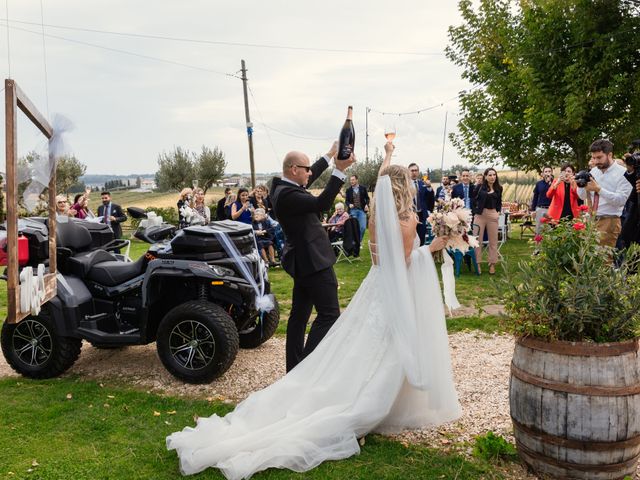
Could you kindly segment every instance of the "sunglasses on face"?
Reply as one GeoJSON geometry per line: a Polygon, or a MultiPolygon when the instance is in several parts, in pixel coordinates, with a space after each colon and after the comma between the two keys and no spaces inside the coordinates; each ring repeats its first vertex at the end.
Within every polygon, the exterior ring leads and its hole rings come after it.
{"type": "Polygon", "coordinates": [[[306,172],[308,172],[312,169],[311,168],[310,166],[298,165],[293,165],[294,167],[301,168],[305,169],[306,172]]]}

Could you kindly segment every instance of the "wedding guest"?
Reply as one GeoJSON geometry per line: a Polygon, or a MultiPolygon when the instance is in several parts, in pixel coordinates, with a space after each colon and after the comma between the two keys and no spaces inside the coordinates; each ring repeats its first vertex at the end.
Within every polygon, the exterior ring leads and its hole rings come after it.
{"type": "MultiPolygon", "coordinates": [[[[103,222],[111,227],[114,234],[114,239],[118,239],[122,237],[122,232],[121,223],[125,222],[127,218],[119,204],[112,203],[111,198],[111,194],[107,191],[103,191],[101,194],[102,205],[98,206],[98,217],[101,217],[103,222]]],[[[114,253],[120,253],[119,249],[115,249],[114,253]]]]}
{"type": "Polygon", "coordinates": [[[267,215],[269,215],[271,211],[271,206],[270,201],[267,196],[267,188],[263,185],[258,185],[249,199],[254,209],[261,208],[264,210],[267,215]]]}
{"type": "Polygon", "coordinates": [[[275,236],[273,223],[266,214],[265,210],[261,208],[254,209],[252,224],[256,238],[258,249],[263,260],[271,267],[278,265],[275,258],[274,242],[275,236]]]}
{"type": "Polygon", "coordinates": [[[328,221],[329,224],[336,225],[328,228],[328,232],[331,242],[334,242],[342,238],[343,234],[343,229],[345,222],[350,218],[349,214],[345,211],[344,204],[338,201],[335,206],[335,211],[331,218],[328,221]]]}
{"type": "Polygon", "coordinates": [[[357,219],[360,230],[360,240],[361,242],[365,232],[367,221],[367,214],[370,201],[366,186],[360,185],[358,175],[353,174],[350,178],[350,186],[346,190],[346,195],[345,199],[349,209],[349,215],[357,219]]]}
{"type": "Polygon", "coordinates": [[[90,218],[94,218],[95,216],[89,208],[89,195],[90,191],[88,188],[84,193],[80,193],[75,195],[74,199],[74,203],[71,208],[76,211],[76,218],[83,219],[90,218]]]}
{"type": "Polygon", "coordinates": [[[77,212],[74,209],[70,208],[69,203],[65,195],[60,194],[56,196],[56,212],[57,216],[71,217],[75,217],[77,212]]]}
{"type": "Polygon", "coordinates": [[[486,229],[489,243],[488,256],[489,274],[495,274],[495,269],[498,259],[498,224],[502,201],[502,188],[499,182],[497,171],[492,168],[487,168],[483,175],[484,180],[482,184],[477,190],[476,194],[474,212],[474,224],[479,227],[478,236],[479,246],[476,250],[476,256],[478,263],[478,273],[480,273],[480,265],[482,258],[482,247],[485,230],[486,229]]]}
{"type": "Polygon", "coordinates": [[[426,182],[421,178],[419,166],[415,163],[411,163],[408,167],[411,179],[414,189],[414,210],[418,217],[418,222],[416,228],[420,243],[420,245],[424,245],[427,229],[426,220],[435,207],[435,197],[433,189],[428,181],[426,182]]]}
{"type": "Polygon", "coordinates": [[[538,181],[534,187],[533,197],[530,210],[535,213],[536,226],[535,231],[536,235],[540,234],[542,226],[542,222],[541,221],[547,213],[551,202],[547,195],[550,186],[553,181],[553,171],[551,166],[544,166],[541,173],[542,179],[538,181]]]}
{"type": "Polygon", "coordinates": [[[226,186],[223,197],[217,202],[216,209],[216,220],[224,220],[229,219],[225,213],[225,206],[227,201],[227,197],[231,194],[231,188],[227,187],[226,186]]]}
{"type": "Polygon", "coordinates": [[[475,176],[475,180],[474,185],[476,188],[476,189],[480,187],[482,185],[484,181],[484,177],[483,173],[477,173],[475,176]]]}
{"type": "Polygon", "coordinates": [[[210,209],[205,204],[205,195],[204,190],[200,188],[196,188],[194,191],[194,200],[193,209],[195,213],[195,222],[192,218],[191,224],[197,223],[207,225],[211,222],[211,216],[210,209]]]}
{"type": "Polygon", "coordinates": [[[437,188],[435,196],[436,201],[441,200],[446,201],[450,199],[451,180],[452,179],[448,176],[442,178],[442,184],[437,188]]]}
{"type": "Polygon", "coordinates": [[[574,177],[574,169],[571,164],[566,163],[561,166],[561,172],[559,177],[553,181],[546,194],[547,198],[551,200],[548,212],[548,216],[557,222],[562,218],[571,219],[579,216],[577,186],[574,177]]]}
{"type": "Polygon", "coordinates": [[[231,214],[232,205],[236,202],[237,198],[236,194],[231,193],[227,196],[224,207],[224,211],[225,219],[231,220],[232,219],[231,214]]]}
{"type": "Polygon", "coordinates": [[[237,221],[251,225],[252,223],[252,214],[251,210],[253,209],[249,200],[249,191],[245,188],[239,188],[237,195],[237,199],[231,206],[231,219],[237,221]]]}
{"type": "Polygon", "coordinates": [[[191,208],[191,204],[193,192],[191,188],[183,188],[180,194],[179,199],[177,202],[177,206],[179,218],[179,228],[184,228],[189,224],[186,218],[186,208],[191,208]]]}
{"type": "Polygon", "coordinates": [[[472,210],[473,208],[473,200],[475,196],[475,189],[473,185],[471,185],[471,177],[469,169],[463,169],[460,176],[461,180],[461,183],[457,184],[452,188],[451,197],[454,198],[459,198],[463,199],[465,204],[465,208],[472,210]]]}

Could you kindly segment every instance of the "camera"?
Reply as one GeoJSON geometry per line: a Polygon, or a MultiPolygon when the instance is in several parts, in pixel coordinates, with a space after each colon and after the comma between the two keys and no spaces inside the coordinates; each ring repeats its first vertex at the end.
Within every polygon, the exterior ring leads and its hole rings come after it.
{"type": "Polygon", "coordinates": [[[633,140],[628,150],[629,154],[624,159],[626,165],[635,168],[633,169],[638,169],[640,166],[640,139],[635,139],[637,140],[633,140]]]}
{"type": "Polygon", "coordinates": [[[577,173],[576,173],[574,178],[576,183],[578,187],[583,188],[587,185],[592,178],[593,178],[590,172],[586,170],[582,170],[577,173]]]}

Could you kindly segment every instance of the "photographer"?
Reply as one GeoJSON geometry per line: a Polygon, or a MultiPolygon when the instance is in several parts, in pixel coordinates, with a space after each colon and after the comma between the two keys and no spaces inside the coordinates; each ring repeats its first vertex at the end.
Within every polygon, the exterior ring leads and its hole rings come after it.
{"type": "Polygon", "coordinates": [[[551,201],[547,197],[547,193],[554,178],[553,175],[553,171],[551,166],[544,166],[541,173],[542,179],[536,183],[534,188],[533,197],[530,210],[535,213],[536,226],[535,231],[536,235],[540,234],[542,226],[541,219],[547,214],[551,201]]]}
{"type": "Polygon", "coordinates": [[[625,208],[625,212],[622,223],[622,231],[618,240],[618,246],[622,249],[629,247],[632,243],[636,243],[640,244],[640,211],[638,207],[640,192],[635,187],[640,188],[640,140],[635,140],[632,144],[624,159],[627,171],[624,176],[632,186],[632,190],[628,198],[625,208]]]}
{"type": "Polygon", "coordinates": [[[631,185],[624,176],[625,168],[613,161],[613,143],[605,139],[600,139],[593,142],[590,147],[591,159],[595,165],[590,172],[591,178],[583,188],[578,188],[578,194],[580,198],[590,200],[596,219],[596,227],[600,234],[600,245],[614,247],[621,230],[621,215],[626,202],[632,189],[631,185]]]}

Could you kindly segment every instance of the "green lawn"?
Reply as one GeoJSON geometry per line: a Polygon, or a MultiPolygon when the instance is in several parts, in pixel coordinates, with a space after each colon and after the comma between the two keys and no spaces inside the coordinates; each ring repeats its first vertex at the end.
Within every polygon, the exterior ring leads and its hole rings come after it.
{"type": "MultiPolygon", "coordinates": [[[[232,409],[229,405],[159,396],[130,389],[114,388],[72,378],[37,381],[0,379],[0,478],[15,479],[168,479],[179,478],[176,453],[165,450],[164,438],[169,434],[193,423],[193,415],[223,414],[232,409]]],[[[271,470],[255,475],[256,479],[452,479],[496,479],[503,478],[497,469],[479,460],[468,460],[456,453],[446,453],[421,446],[408,446],[376,436],[368,436],[361,455],[342,461],[325,463],[308,473],[298,474],[281,470],[271,470]]],[[[210,469],[192,478],[199,479],[223,479],[222,475],[210,469]]]]}

